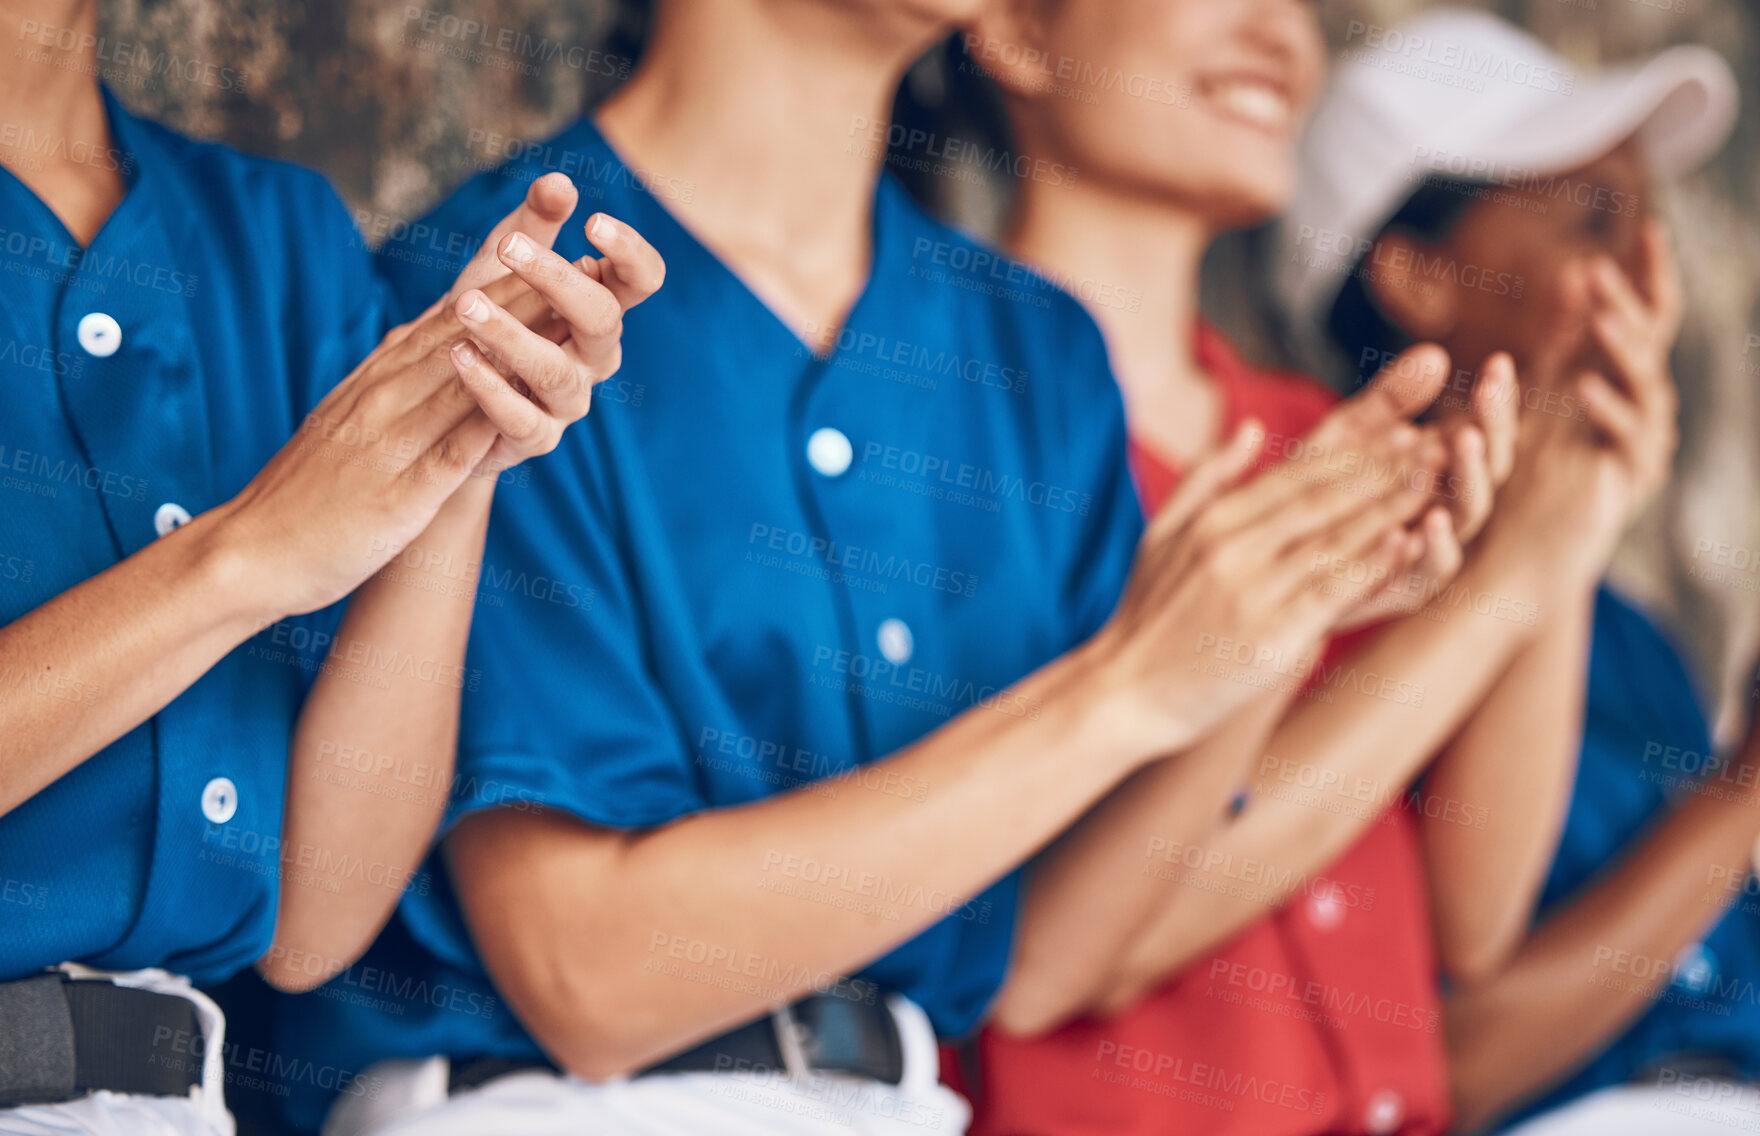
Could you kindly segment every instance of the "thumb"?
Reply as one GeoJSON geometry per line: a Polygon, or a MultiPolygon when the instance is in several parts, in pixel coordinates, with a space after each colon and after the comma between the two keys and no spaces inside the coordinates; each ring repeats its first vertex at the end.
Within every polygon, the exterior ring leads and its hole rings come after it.
{"type": "Polygon", "coordinates": [[[1436,344],[1424,343],[1409,348],[1382,370],[1354,400],[1364,413],[1378,420],[1370,425],[1389,426],[1400,420],[1409,421],[1430,407],[1442,393],[1450,374],[1451,361],[1448,352],[1436,344]]]}

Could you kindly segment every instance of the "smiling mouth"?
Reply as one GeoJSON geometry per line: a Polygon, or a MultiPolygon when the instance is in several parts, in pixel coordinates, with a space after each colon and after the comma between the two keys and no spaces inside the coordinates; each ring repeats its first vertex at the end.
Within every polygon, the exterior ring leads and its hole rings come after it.
{"type": "Polygon", "coordinates": [[[1201,88],[1201,99],[1211,110],[1240,123],[1274,135],[1286,135],[1295,123],[1295,107],[1289,92],[1280,85],[1257,79],[1232,77],[1207,81],[1201,88]]]}

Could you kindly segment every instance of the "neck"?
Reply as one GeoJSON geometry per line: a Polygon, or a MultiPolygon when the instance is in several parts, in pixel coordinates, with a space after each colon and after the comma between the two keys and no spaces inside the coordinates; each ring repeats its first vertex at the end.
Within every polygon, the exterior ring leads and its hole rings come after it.
{"type": "Polygon", "coordinates": [[[81,160],[81,156],[111,153],[109,126],[96,76],[96,0],[0,0],[0,114],[0,164],[13,172],[54,211],[77,242],[88,244],[126,191],[115,162],[81,160]]]}
{"type": "Polygon", "coordinates": [[[598,125],[624,157],[653,176],[689,183],[693,192],[668,206],[796,330],[833,334],[868,274],[873,187],[885,154],[885,135],[894,90],[904,70],[945,29],[869,27],[828,5],[767,0],[720,0],[690,6],[688,17],[673,4],[663,6],[641,68],[598,114],[598,125]]]}
{"type": "Polygon", "coordinates": [[[1004,242],[1013,255],[1045,271],[1079,296],[1104,332],[1115,375],[1125,398],[1134,432],[1174,458],[1187,458],[1207,447],[1217,425],[1217,394],[1195,357],[1193,335],[1199,312],[1199,281],[1202,259],[1214,233],[1209,221],[1175,204],[1114,191],[1097,181],[1050,187],[1029,181],[1024,184],[1004,242]]]}
{"type": "Polygon", "coordinates": [[[95,77],[96,0],[0,0],[0,60],[0,100],[7,126],[57,134],[65,138],[92,121],[103,122],[102,100],[95,77]]]}

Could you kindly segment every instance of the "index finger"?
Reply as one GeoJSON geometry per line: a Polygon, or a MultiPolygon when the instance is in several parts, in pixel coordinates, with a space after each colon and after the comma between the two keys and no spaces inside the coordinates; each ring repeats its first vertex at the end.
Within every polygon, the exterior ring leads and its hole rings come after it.
{"type": "Polygon", "coordinates": [[[491,230],[447,293],[446,299],[454,299],[474,287],[481,288],[509,271],[498,255],[502,242],[512,232],[524,233],[545,248],[552,247],[562,226],[575,209],[579,193],[567,175],[553,172],[533,180],[520,206],[506,216],[491,230]]]}
{"type": "Polygon", "coordinates": [[[1641,230],[1639,243],[1640,263],[1637,283],[1640,293],[1670,336],[1679,328],[1684,311],[1684,300],[1681,278],[1667,231],[1658,218],[1647,218],[1641,230]]]}
{"type": "Polygon", "coordinates": [[[1410,420],[1436,400],[1447,375],[1449,356],[1439,346],[1421,345],[1403,353],[1379,373],[1369,386],[1337,407],[1299,443],[1295,455],[1270,468],[1230,504],[1229,524],[1244,524],[1302,494],[1317,478],[1305,471],[1318,459],[1322,467],[1318,481],[1349,480],[1349,468],[1372,468],[1370,457],[1384,458],[1408,450],[1418,439],[1410,420]]]}
{"type": "Polygon", "coordinates": [[[1449,353],[1436,344],[1424,343],[1409,348],[1381,370],[1364,389],[1347,400],[1310,435],[1311,440],[1325,441],[1333,437],[1376,435],[1402,421],[1410,421],[1433,404],[1444,388],[1451,364],[1449,353]]]}
{"type": "Polygon", "coordinates": [[[598,279],[616,298],[624,311],[628,311],[645,300],[661,287],[665,276],[664,260],[648,241],[632,227],[604,213],[595,213],[584,227],[587,238],[604,256],[597,264],[598,279]]]}

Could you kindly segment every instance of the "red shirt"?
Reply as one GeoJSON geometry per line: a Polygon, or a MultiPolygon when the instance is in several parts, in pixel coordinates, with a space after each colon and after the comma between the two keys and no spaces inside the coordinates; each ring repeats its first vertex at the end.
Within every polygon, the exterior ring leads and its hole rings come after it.
{"type": "MultiPolygon", "coordinates": [[[[1416,817],[1396,803],[1335,864],[1307,878],[1287,905],[1240,933],[1214,955],[1185,969],[1122,1015],[1106,1021],[1083,1019],[1041,1038],[1023,1040],[986,1029],[979,1041],[974,1136],[1311,1136],[1352,1133],[1427,1136],[1445,1131],[1451,1119],[1436,967],[1416,817]]],[[[1337,399],[1333,393],[1301,375],[1254,370],[1212,327],[1199,328],[1198,357],[1222,387],[1226,433],[1250,415],[1267,426],[1269,447],[1306,433],[1337,399]]],[[[1153,513],[1178,482],[1179,471],[1135,444],[1131,456],[1144,508],[1153,513]]]]}

